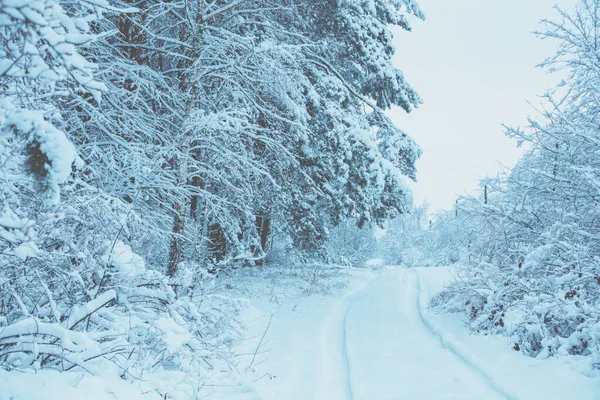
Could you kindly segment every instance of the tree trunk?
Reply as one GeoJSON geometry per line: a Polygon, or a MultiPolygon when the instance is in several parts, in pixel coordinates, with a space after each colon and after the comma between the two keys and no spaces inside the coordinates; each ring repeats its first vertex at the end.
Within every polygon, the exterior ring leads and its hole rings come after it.
{"type": "Polygon", "coordinates": [[[260,248],[254,249],[253,254],[256,258],[261,257],[260,259],[256,260],[255,265],[263,265],[265,256],[268,251],[268,245],[270,236],[271,228],[271,221],[270,217],[263,215],[257,215],[255,223],[257,231],[260,241],[260,248]]]}
{"type": "MultiPolygon", "coordinates": [[[[192,32],[190,37],[190,33],[185,26],[179,31],[179,40],[183,43],[192,42],[192,48],[189,59],[179,61],[180,72],[178,72],[179,84],[179,90],[183,93],[188,93],[185,108],[185,115],[183,129],[185,129],[185,121],[193,109],[196,95],[195,85],[189,71],[193,64],[193,60],[197,59],[199,55],[202,35],[202,21],[200,4],[200,0],[196,18],[197,24],[197,32],[192,32]]],[[[184,222],[186,214],[186,195],[182,195],[180,199],[176,200],[174,207],[175,212],[169,258],[168,271],[168,276],[173,276],[177,273],[179,264],[183,259],[183,237],[185,225],[184,222]]],[[[188,174],[189,146],[192,139],[191,132],[186,130],[183,134],[181,145],[177,147],[179,152],[174,158],[172,163],[173,169],[178,171],[177,187],[188,185],[188,174]]],[[[181,46],[182,55],[188,51],[184,46],[181,46]]]]}
{"type": "Polygon", "coordinates": [[[225,233],[222,227],[217,223],[213,223],[215,224],[210,224],[208,232],[208,257],[213,261],[218,263],[224,259],[226,255],[227,251],[227,241],[225,233]]]}
{"type": "Polygon", "coordinates": [[[184,219],[181,215],[185,213],[185,206],[179,203],[175,207],[175,213],[172,234],[169,256],[169,260],[167,274],[170,277],[174,277],[178,271],[178,267],[183,258],[183,240],[182,236],[184,232],[184,219]]]}

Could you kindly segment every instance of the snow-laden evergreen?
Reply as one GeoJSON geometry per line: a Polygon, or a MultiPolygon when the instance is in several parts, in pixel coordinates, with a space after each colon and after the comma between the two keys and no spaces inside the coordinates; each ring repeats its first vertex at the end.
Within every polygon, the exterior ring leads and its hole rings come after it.
{"type": "MultiPolygon", "coordinates": [[[[275,240],[288,261],[364,264],[366,258],[332,252],[345,224],[371,228],[408,209],[412,200],[404,180],[415,179],[415,161],[421,153],[417,145],[383,113],[395,104],[410,112],[421,100],[392,63],[390,23],[410,30],[407,17],[424,17],[414,1],[326,1],[238,0],[143,2],[91,0],[0,0],[0,369],[29,374],[45,369],[135,383],[150,398],[190,399],[203,397],[208,383],[224,381],[236,368],[231,346],[243,330],[237,318],[244,302],[215,289],[218,279],[235,268],[263,263],[275,240]]],[[[318,268],[305,279],[318,288],[322,270],[318,268]]],[[[355,236],[369,239],[370,230],[355,236]]]]}

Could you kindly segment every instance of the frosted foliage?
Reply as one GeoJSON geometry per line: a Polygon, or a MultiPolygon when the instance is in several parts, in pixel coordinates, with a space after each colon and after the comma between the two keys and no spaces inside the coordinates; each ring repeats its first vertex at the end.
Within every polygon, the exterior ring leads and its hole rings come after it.
{"type": "Polygon", "coordinates": [[[21,98],[31,94],[39,94],[59,88],[59,82],[72,81],[93,95],[99,102],[101,91],[105,88],[101,83],[94,81],[92,73],[96,66],[79,54],[76,48],[94,39],[94,35],[89,33],[89,26],[101,13],[90,3],[80,3],[85,11],[82,15],[75,17],[66,13],[59,2],[35,0],[30,1],[4,0],[0,4],[0,82],[4,87],[5,93],[11,92],[21,98]],[[17,88],[17,78],[20,86],[24,85],[26,89],[24,96],[17,88]]]}
{"type": "MultiPolygon", "coordinates": [[[[392,61],[390,23],[408,29],[407,16],[423,17],[417,6],[411,1],[331,2],[327,1],[239,0],[141,2],[92,0],[0,0],[0,367],[9,373],[81,373],[92,386],[95,378],[128,384],[150,398],[181,400],[206,397],[211,387],[234,387],[237,358],[232,346],[243,332],[238,316],[246,304],[222,282],[235,270],[262,265],[279,237],[294,262],[364,265],[373,243],[373,227],[410,209],[411,195],[405,180],[415,179],[415,164],[420,148],[385,115],[386,108],[399,104],[408,112],[421,102],[392,61]],[[363,51],[347,59],[341,54],[360,42],[363,51]],[[341,244],[363,248],[341,255],[341,244]]],[[[313,276],[309,287],[328,287],[313,276]]]]}
{"type": "Polygon", "coordinates": [[[453,213],[442,212],[435,215],[428,215],[427,204],[412,207],[408,213],[390,220],[378,240],[378,252],[387,264],[417,267],[444,266],[454,264],[460,260],[461,249],[467,246],[468,240],[468,230],[462,229],[453,213]]]}
{"type": "Polygon", "coordinates": [[[373,230],[366,227],[362,229],[357,228],[355,221],[348,221],[334,228],[330,233],[327,243],[326,242],[327,253],[330,263],[337,265],[353,267],[358,268],[367,267],[369,261],[376,256],[376,240],[373,230]]]}
{"type": "Polygon", "coordinates": [[[363,93],[374,98],[380,107],[387,108],[394,104],[408,110],[419,105],[421,100],[416,92],[406,81],[401,72],[390,63],[393,52],[392,36],[387,25],[397,25],[409,31],[410,27],[406,15],[413,14],[419,18],[425,17],[414,1],[367,0],[341,1],[340,12],[340,22],[343,27],[352,27],[349,31],[347,48],[343,50],[349,61],[356,57],[352,54],[357,51],[367,62],[362,65],[350,62],[348,66],[350,72],[360,83],[363,93]]]}
{"type": "Polygon", "coordinates": [[[145,266],[143,258],[136,254],[131,249],[131,247],[119,240],[112,243],[107,241],[106,248],[104,255],[100,258],[107,264],[108,268],[115,271],[115,273],[122,275],[129,275],[133,276],[142,274],[145,270],[145,266]]]}
{"type": "Polygon", "coordinates": [[[558,21],[545,21],[546,30],[540,36],[559,40],[558,52],[543,63],[546,68],[566,70],[568,77],[562,84],[568,91],[550,91],[546,96],[554,107],[544,113],[542,118],[530,120],[530,127],[525,130],[509,128],[508,135],[529,144],[530,148],[511,172],[482,182],[482,196],[458,200],[457,213],[462,227],[470,232],[470,250],[466,267],[460,279],[434,301],[440,308],[465,313],[472,330],[505,334],[514,349],[539,358],[561,355],[575,355],[590,356],[595,369],[600,355],[600,329],[598,308],[600,296],[598,201],[597,195],[600,181],[598,166],[600,126],[597,98],[600,73],[598,66],[596,46],[600,17],[599,2],[581,0],[573,14],[560,12],[558,21]]]}
{"type": "MultiPolygon", "coordinates": [[[[25,162],[21,167],[33,176],[39,187],[51,204],[58,204],[60,197],[59,185],[65,182],[71,173],[72,167],[76,160],[76,152],[72,143],[68,140],[63,132],[58,130],[51,124],[45,121],[40,112],[16,110],[7,99],[0,101],[0,139],[8,151],[9,146],[17,151],[15,146],[19,143],[23,145],[23,155],[5,153],[3,165],[12,169],[14,174],[21,158],[25,157],[25,162]]],[[[18,175],[9,176],[9,180],[14,181],[18,175]]]]}

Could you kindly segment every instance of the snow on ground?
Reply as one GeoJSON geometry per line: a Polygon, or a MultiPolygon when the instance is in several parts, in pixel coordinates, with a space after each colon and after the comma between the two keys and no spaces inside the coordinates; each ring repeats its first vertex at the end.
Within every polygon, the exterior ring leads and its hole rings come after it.
{"type": "MultiPolygon", "coordinates": [[[[348,270],[348,287],[339,285],[344,276],[331,271],[322,273],[318,269],[290,272],[248,271],[237,275],[237,289],[231,289],[230,296],[246,296],[251,300],[241,316],[247,327],[246,339],[235,345],[239,382],[211,382],[201,392],[206,400],[461,400],[562,400],[567,399],[590,400],[600,398],[600,379],[587,377],[573,370],[566,359],[537,360],[525,357],[511,349],[502,337],[471,336],[455,315],[437,315],[426,307],[430,299],[451,277],[451,268],[410,269],[389,267],[376,270],[348,270]],[[258,272],[266,275],[257,279],[258,272]]],[[[41,371],[34,375],[0,372],[0,400],[74,399],[99,400],[151,400],[157,397],[125,381],[72,373],[41,371]]]]}
{"type": "Polygon", "coordinates": [[[63,373],[48,370],[40,371],[35,374],[25,374],[17,372],[7,372],[0,369],[0,400],[117,400],[160,400],[160,396],[153,396],[149,393],[144,394],[137,385],[130,384],[117,377],[111,379],[104,377],[92,376],[88,374],[71,372],[63,373]]]}
{"type": "Polygon", "coordinates": [[[244,365],[253,364],[255,376],[253,399],[270,400],[340,400],[461,399],[560,400],[569,399],[588,400],[600,398],[600,380],[587,377],[572,370],[563,360],[537,360],[525,357],[511,349],[503,338],[472,336],[454,315],[436,315],[427,308],[430,298],[450,279],[451,268],[408,269],[402,268],[386,268],[379,271],[352,270],[349,287],[332,296],[317,296],[286,301],[275,308],[266,304],[253,303],[252,311],[245,315],[251,336],[239,348],[244,365]]]}
{"type": "Polygon", "coordinates": [[[427,311],[427,305],[431,299],[451,278],[452,268],[425,268],[415,270],[419,278],[420,306],[428,330],[447,348],[468,364],[479,371],[481,375],[506,394],[507,398],[517,400],[544,399],[549,400],[558,399],[596,400],[600,399],[600,378],[590,378],[579,372],[581,366],[594,361],[589,357],[571,357],[553,358],[545,360],[526,357],[511,348],[505,338],[491,336],[471,335],[468,330],[455,315],[442,315],[427,311]]]}

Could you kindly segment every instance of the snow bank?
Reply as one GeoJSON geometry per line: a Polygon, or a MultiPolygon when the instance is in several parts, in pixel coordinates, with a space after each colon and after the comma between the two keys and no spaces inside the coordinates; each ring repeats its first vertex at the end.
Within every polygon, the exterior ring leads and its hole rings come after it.
{"type": "Polygon", "coordinates": [[[81,399],[90,400],[159,400],[160,396],[149,393],[145,393],[136,385],[128,383],[117,377],[111,379],[103,377],[94,376],[82,373],[63,373],[47,370],[39,371],[35,374],[26,374],[15,372],[7,372],[0,369],[0,400],[59,400],[72,399],[77,400],[81,399]]]}
{"type": "Polygon", "coordinates": [[[457,315],[438,314],[428,309],[428,305],[433,296],[452,280],[452,268],[424,268],[415,270],[419,277],[420,287],[420,308],[424,322],[433,334],[437,336],[444,346],[475,368],[511,399],[518,400],[559,399],[598,400],[600,391],[600,380],[586,376],[581,373],[581,362],[586,361],[584,357],[555,358],[543,360],[527,357],[509,347],[507,337],[471,335],[457,315]]]}
{"type": "Polygon", "coordinates": [[[115,242],[107,241],[105,244],[105,251],[103,256],[101,257],[108,267],[115,272],[122,275],[135,276],[142,274],[145,270],[145,264],[143,258],[132,251],[131,247],[120,240],[113,241],[115,242]]]}

